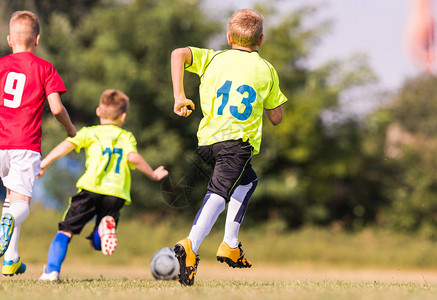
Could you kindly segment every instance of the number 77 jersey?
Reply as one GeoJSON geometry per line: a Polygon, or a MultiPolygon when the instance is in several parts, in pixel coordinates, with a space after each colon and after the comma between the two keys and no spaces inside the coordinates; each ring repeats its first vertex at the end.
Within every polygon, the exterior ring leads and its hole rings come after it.
{"type": "Polygon", "coordinates": [[[128,161],[128,154],[131,152],[137,152],[136,144],[136,140],[132,133],[115,125],[109,124],[107,125],[100,125],[81,128],[73,138],[67,138],[67,140],[75,145],[75,151],[78,152],[83,148],[86,154],[86,168],[85,172],[79,179],[76,185],[78,189],[82,189],[99,194],[115,196],[126,200],[125,204],[130,204],[131,200],[130,195],[131,180],[130,171],[135,166],[128,161]]]}
{"type": "Polygon", "coordinates": [[[263,110],[277,108],[288,100],[280,90],[277,72],[270,63],[260,57],[257,51],[248,52],[248,51],[234,49],[219,51],[189,47],[192,53],[192,65],[185,66],[185,70],[198,74],[201,82],[199,89],[201,106],[203,115],[197,134],[200,146],[210,145],[222,141],[242,139],[244,141],[248,140],[254,148],[254,155],[259,152],[261,142],[263,110]]]}
{"type": "Polygon", "coordinates": [[[56,93],[63,94],[66,90],[62,81],[52,64],[36,56],[30,52],[21,52],[8,55],[0,58],[0,149],[19,149],[30,150],[40,152],[41,144],[41,127],[42,113],[46,97],[52,93],[56,93]]]}

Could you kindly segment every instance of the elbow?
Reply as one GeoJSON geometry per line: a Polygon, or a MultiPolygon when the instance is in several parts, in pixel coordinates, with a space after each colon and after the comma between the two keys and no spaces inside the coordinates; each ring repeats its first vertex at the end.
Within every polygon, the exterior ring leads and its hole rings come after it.
{"type": "Polygon", "coordinates": [[[179,48],[174,50],[171,52],[171,58],[173,59],[177,57],[180,51],[179,52],[180,49],[179,48]]]}
{"type": "Polygon", "coordinates": [[[59,107],[51,110],[52,114],[56,117],[58,117],[62,115],[64,111],[64,107],[62,106],[59,107]]]}
{"type": "Polygon", "coordinates": [[[185,64],[191,64],[192,59],[191,56],[191,50],[188,48],[178,48],[174,50],[173,50],[171,54],[171,60],[174,61],[178,61],[183,60],[181,61],[185,64]]]}
{"type": "Polygon", "coordinates": [[[139,155],[135,152],[129,152],[127,156],[127,160],[137,168],[138,168],[139,162],[140,162],[139,159],[139,155]]]}
{"type": "Polygon", "coordinates": [[[283,111],[281,107],[279,108],[274,110],[267,114],[268,117],[272,125],[276,126],[280,124],[282,122],[283,116],[283,111]]]}
{"type": "Polygon", "coordinates": [[[282,121],[282,115],[281,117],[273,120],[271,120],[271,123],[275,126],[279,125],[282,121]]]}
{"type": "Polygon", "coordinates": [[[65,107],[61,104],[63,103],[55,103],[51,105],[50,106],[50,110],[52,114],[56,117],[62,116],[66,111],[65,107]]]}
{"type": "Polygon", "coordinates": [[[171,58],[174,59],[181,57],[185,56],[184,55],[184,48],[178,48],[174,50],[173,50],[171,54],[171,58]]]}

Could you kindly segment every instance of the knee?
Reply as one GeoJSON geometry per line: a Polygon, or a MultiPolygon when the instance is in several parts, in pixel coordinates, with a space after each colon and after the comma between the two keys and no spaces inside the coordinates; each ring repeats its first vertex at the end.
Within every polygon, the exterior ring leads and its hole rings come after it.
{"type": "Polygon", "coordinates": [[[58,233],[61,233],[67,236],[71,239],[73,235],[72,231],[67,230],[63,229],[64,230],[59,230],[58,233]]]}
{"type": "Polygon", "coordinates": [[[94,250],[99,251],[102,249],[101,246],[101,239],[98,233],[98,230],[96,229],[93,234],[92,238],[90,239],[90,243],[94,250]]]}
{"type": "Polygon", "coordinates": [[[258,179],[257,175],[253,169],[254,168],[249,168],[251,169],[246,170],[245,174],[244,172],[242,179],[241,177],[240,185],[247,185],[251,183],[256,187],[258,179]]]}

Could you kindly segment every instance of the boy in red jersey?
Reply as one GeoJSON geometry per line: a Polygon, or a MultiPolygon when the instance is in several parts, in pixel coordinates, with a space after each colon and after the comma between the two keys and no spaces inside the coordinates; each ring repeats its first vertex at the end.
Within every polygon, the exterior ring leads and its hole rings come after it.
{"type": "Polygon", "coordinates": [[[0,58],[0,176],[7,190],[0,223],[0,257],[5,255],[2,271],[3,275],[10,276],[23,273],[27,267],[21,262],[18,252],[18,241],[21,224],[29,214],[34,182],[40,170],[41,154],[41,129],[42,111],[47,97],[51,112],[63,126],[68,136],[72,137],[76,135],[76,129],[60,99],[60,95],[66,91],[64,84],[52,64],[34,55],[39,42],[39,21],[36,15],[28,11],[17,11],[11,17],[9,27],[10,33],[7,38],[13,53],[4,57],[0,58]]]}

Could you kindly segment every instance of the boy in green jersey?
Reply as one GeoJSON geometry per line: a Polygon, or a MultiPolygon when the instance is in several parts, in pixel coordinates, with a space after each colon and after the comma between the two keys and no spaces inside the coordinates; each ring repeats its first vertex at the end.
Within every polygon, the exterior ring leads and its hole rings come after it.
{"type": "Polygon", "coordinates": [[[224,238],[217,252],[217,261],[226,262],[230,267],[247,268],[252,265],[245,256],[238,239],[239,228],[245,214],[249,200],[256,187],[258,179],[250,164],[252,156],[258,153],[260,148],[262,129],[263,111],[273,125],[278,125],[282,120],[282,106],[287,100],[280,90],[277,72],[270,63],[263,59],[256,50],[263,43],[263,17],[255,10],[243,9],[235,12],[228,21],[227,39],[231,49],[219,51],[190,47],[173,50],[171,58],[171,71],[175,101],[174,113],[187,118],[195,108],[194,102],[186,98],[183,86],[183,78],[184,70],[198,74],[200,78],[200,102],[203,115],[197,133],[199,144],[198,152],[203,159],[213,167],[213,175],[208,184],[207,191],[202,207],[198,212],[188,237],[175,244],[175,252],[180,264],[179,282],[184,285],[193,285],[199,259],[197,251],[202,241],[210,231],[218,216],[228,204],[224,238]]]}
{"type": "Polygon", "coordinates": [[[87,237],[96,250],[100,250],[106,255],[112,255],[117,245],[115,231],[120,211],[123,206],[131,204],[130,191],[131,182],[130,169],[136,168],[153,180],[160,180],[169,174],[162,166],[153,170],[137,151],[135,138],[132,133],[121,128],[125,120],[129,99],[125,94],[118,90],[105,90],[102,95],[96,113],[100,120],[100,125],[82,128],[74,138],[68,138],[55,147],[41,162],[41,171],[38,178],[42,176],[50,164],[74,150],[79,151],[83,147],[86,154],[86,170],[76,184],[80,192],[72,197],[63,221],[59,223],[59,230],[49,249],[48,260],[40,279],[53,281],[59,278],[61,265],[65,258],[68,246],[73,234],[79,234],[87,222],[96,217],[96,222],[93,232],[87,237]]]}

